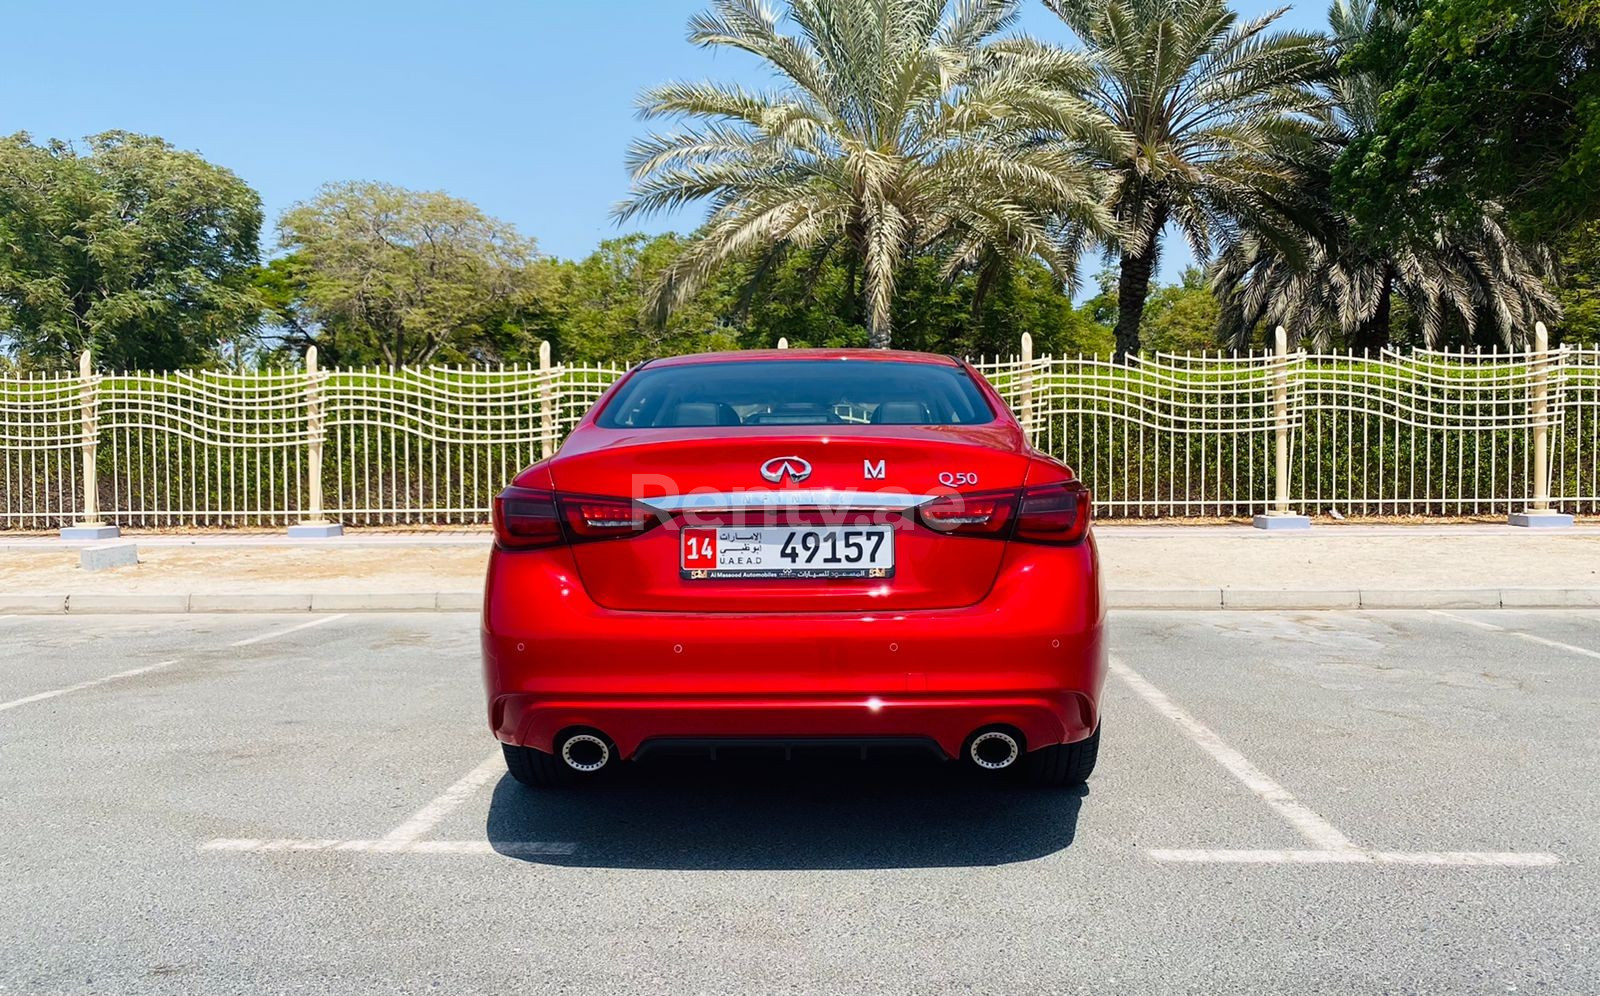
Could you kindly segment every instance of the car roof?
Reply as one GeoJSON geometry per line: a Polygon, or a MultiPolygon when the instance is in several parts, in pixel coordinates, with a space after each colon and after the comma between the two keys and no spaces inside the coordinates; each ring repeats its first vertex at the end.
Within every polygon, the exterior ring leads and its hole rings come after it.
{"type": "Polygon", "coordinates": [[[826,360],[917,363],[950,366],[960,365],[951,356],[922,352],[873,349],[763,349],[678,355],[650,361],[650,367],[696,365],[722,362],[826,360]]]}

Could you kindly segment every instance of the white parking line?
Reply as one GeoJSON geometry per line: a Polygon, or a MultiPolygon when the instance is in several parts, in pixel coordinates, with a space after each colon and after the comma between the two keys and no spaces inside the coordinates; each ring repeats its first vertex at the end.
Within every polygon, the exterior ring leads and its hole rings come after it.
{"type": "Polygon", "coordinates": [[[419,840],[397,844],[387,840],[355,840],[280,838],[276,839],[224,838],[204,842],[199,849],[204,851],[242,853],[327,851],[348,852],[422,854],[530,856],[543,855],[571,855],[577,851],[578,844],[568,842],[461,840],[419,840]]]}
{"type": "Polygon", "coordinates": [[[475,768],[446,789],[442,794],[417,811],[414,815],[383,837],[379,843],[390,845],[398,851],[417,841],[486,784],[504,774],[505,768],[501,750],[496,750],[475,768]]]}
{"type": "Polygon", "coordinates": [[[1332,852],[1359,853],[1359,848],[1328,821],[1296,799],[1288,790],[1257,768],[1209,728],[1172,702],[1167,696],[1126,664],[1112,658],[1108,668],[1158,712],[1176,723],[1207,753],[1292,825],[1309,841],[1323,851],[1332,852]]]}
{"type": "Polygon", "coordinates": [[[155,671],[177,663],[177,659],[173,659],[142,667],[127,670],[99,678],[1,703],[0,711],[6,710],[97,686],[106,683],[155,671]]]}
{"type": "Polygon", "coordinates": [[[340,613],[320,617],[288,627],[233,642],[229,647],[242,647],[291,634],[295,632],[332,622],[346,617],[348,613],[340,613]]]}
{"type": "Polygon", "coordinates": [[[1218,736],[1127,665],[1113,658],[1108,661],[1108,669],[1158,712],[1175,722],[1193,741],[1314,844],[1315,849],[1150,849],[1146,852],[1156,861],[1179,863],[1300,864],[1399,864],[1440,866],[1546,867],[1560,863],[1557,855],[1545,852],[1454,852],[1450,851],[1392,852],[1359,847],[1319,814],[1307,807],[1218,736]]]}
{"type": "Polygon", "coordinates": [[[1147,852],[1156,861],[1178,863],[1296,864],[1396,864],[1449,866],[1546,867],[1560,862],[1558,855],[1542,852],[1389,852],[1360,849],[1353,851],[1311,850],[1175,849],[1152,849],[1147,852]]]}
{"type": "Polygon", "coordinates": [[[1462,616],[1443,610],[1432,610],[1433,614],[1441,616],[1466,625],[1513,636],[1539,644],[1593,658],[1600,659],[1600,651],[1595,650],[1550,639],[1541,636],[1462,616]]]}
{"type": "Polygon", "coordinates": [[[522,841],[494,842],[482,840],[424,840],[420,839],[487,784],[505,773],[502,753],[497,750],[397,827],[377,840],[350,840],[303,838],[278,838],[274,839],[228,838],[212,840],[201,845],[201,850],[239,852],[302,851],[341,851],[422,854],[449,854],[560,855],[573,853],[577,847],[575,843],[522,841]]]}

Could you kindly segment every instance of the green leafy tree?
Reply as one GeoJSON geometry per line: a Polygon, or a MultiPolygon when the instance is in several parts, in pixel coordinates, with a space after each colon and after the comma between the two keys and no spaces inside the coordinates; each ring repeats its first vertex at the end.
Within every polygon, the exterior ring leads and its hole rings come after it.
{"type": "Polygon", "coordinates": [[[1146,297],[1159,260],[1163,231],[1170,222],[1184,236],[1198,260],[1209,259],[1215,237],[1266,188],[1285,180],[1280,151],[1311,143],[1323,102],[1315,86],[1332,71],[1324,36],[1312,33],[1270,30],[1282,10],[1242,22],[1221,0],[1045,0],[1046,5],[1084,41],[1097,71],[1084,96],[1113,125],[1087,147],[1108,178],[1109,207],[1121,227],[1116,348],[1122,354],[1138,352],[1146,297]]]}
{"type": "Polygon", "coordinates": [[[1182,353],[1219,349],[1222,345],[1218,337],[1220,307],[1201,270],[1195,267],[1188,267],[1182,273],[1178,284],[1160,286],[1150,294],[1145,303],[1141,342],[1150,349],[1159,352],[1182,353]]]}
{"type": "Polygon", "coordinates": [[[1068,143],[1040,139],[1092,135],[1099,123],[1075,93],[1088,78],[1081,58],[1022,39],[997,39],[1015,18],[1018,0],[785,0],[784,11],[795,32],[785,33],[776,12],[748,0],[717,0],[690,22],[690,40],[701,46],[742,50],[764,61],[780,82],[767,92],[714,82],[666,84],[643,93],[639,104],[644,117],[681,119],[681,128],[637,140],[628,156],[634,191],[617,211],[625,219],[709,199],[710,217],[661,277],[656,298],[662,311],[682,305],[731,261],[755,253],[759,273],[790,253],[841,253],[849,262],[852,293],[859,285],[870,346],[891,344],[896,290],[906,259],[943,245],[947,276],[967,267],[997,268],[1016,256],[1037,255],[1069,283],[1085,236],[1105,236],[1111,226],[1086,163],[1068,143]]]}
{"type": "Polygon", "coordinates": [[[227,345],[236,348],[254,335],[261,305],[249,282],[257,258],[262,209],[258,195],[234,174],[154,137],[114,131],[92,136],[80,148],[58,140],[36,145],[25,133],[0,140],[0,338],[24,363],[57,368],[73,365],[77,353],[88,347],[101,368],[167,369],[206,362],[227,345]]]}
{"type": "Polygon", "coordinates": [[[1554,244],[1574,226],[1600,217],[1600,12],[1598,0],[1390,0],[1403,29],[1369,32],[1346,58],[1354,72],[1384,76],[1390,81],[1372,128],[1360,137],[1340,164],[1337,190],[1342,204],[1360,226],[1384,237],[1398,230],[1431,231],[1441,215],[1472,223],[1481,202],[1501,203],[1522,235],[1554,244]]]}
{"type": "Polygon", "coordinates": [[[1600,346],[1600,223],[1592,223],[1575,230],[1568,239],[1561,257],[1564,279],[1558,295],[1563,312],[1562,340],[1570,344],[1600,346]]]}
{"type": "Polygon", "coordinates": [[[264,362],[287,361],[292,357],[302,355],[306,347],[317,341],[319,331],[324,331],[323,347],[332,356],[337,355],[337,345],[333,341],[336,329],[319,330],[312,318],[306,314],[304,303],[309,272],[304,257],[296,252],[269,260],[252,273],[252,283],[260,300],[263,311],[259,358],[264,362]]]}
{"type": "MultiPolygon", "coordinates": [[[[1468,213],[1436,213],[1427,227],[1395,227],[1378,237],[1344,212],[1333,191],[1338,165],[1366,146],[1388,92],[1390,77],[1374,72],[1346,72],[1329,87],[1333,128],[1318,144],[1284,160],[1285,180],[1264,192],[1247,213],[1212,273],[1212,284],[1224,301],[1223,332],[1234,345],[1245,345],[1261,326],[1283,325],[1292,338],[1326,346],[1335,341],[1373,352],[1393,342],[1398,301],[1426,344],[1437,347],[1451,341],[1519,344],[1526,341],[1536,321],[1553,319],[1558,307],[1547,283],[1553,269],[1548,252],[1517,239],[1500,205],[1485,200],[1468,213]]],[[[1407,24],[1370,0],[1337,0],[1330,12],[1330,24],[1342,47],[1360,49],[1371,35],[1405,34],[1407,24]]]]}
{"type": "Polygon", "coordinates": [[[602,242],[595,252],[581,260],[545,262],[534,330],[554,343],[563,357],[595,361],[636,361],[654,356],[739,347],[737,333],[723,317],[731,296],[717,287],[707,287],[673,314],[666,323],[658,325],[647,317],[646,303],[660,275],[682,251],[685,243],[679,236],[633,234],[602,242]]]}
{"type": "Polygon", "coordinates": [[[294,272],[279,274],[295,281],[294,313],[301,329],[315,328],[319,348],[326,347],[329,362],[398,364],[485,358],[534,296],[536,247],[510,224],[488,216],[471,203],[439,192],[419,192],[381,183],[351,182],[327,185],[311,201],[293,206],[279,221],[281,246],[295,257],[294,272]]]}

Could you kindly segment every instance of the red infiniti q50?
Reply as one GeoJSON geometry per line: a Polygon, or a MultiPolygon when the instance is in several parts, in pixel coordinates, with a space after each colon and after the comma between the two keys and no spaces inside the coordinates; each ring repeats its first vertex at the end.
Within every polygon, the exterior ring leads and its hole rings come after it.
{"type": "Polygon", "coordinates": [[[1081,783],[1096,764],[1104,671],[1103,604],[1086,490],[1068,467],[1032,447],[996,392],[971,366],[947,357],[903,352],[782,350],[687,356],[642,363],[610,388],[552,457],[523,470],[497,499],[481,636],[489,720],[515,779],[534,786],[572,782],[655,750],[715,752],[735,747],[923,748],[988,772],[1015,770],[1044,785],[1081,783]]]}

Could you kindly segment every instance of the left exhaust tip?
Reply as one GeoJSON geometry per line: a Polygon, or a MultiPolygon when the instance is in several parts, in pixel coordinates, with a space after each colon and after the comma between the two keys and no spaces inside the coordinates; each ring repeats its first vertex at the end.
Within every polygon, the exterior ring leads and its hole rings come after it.
{"type": "Polygon", "coordinates": [[[575,733],[564,740],[560,749],[560,755],[565,764],[574,771],[582,773],[594,773],[605,767],[611,758],[611,747],[601,736],[589,733],[575,733]]]}

